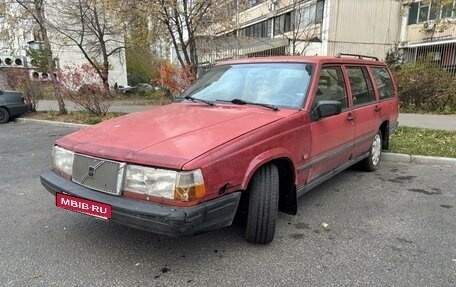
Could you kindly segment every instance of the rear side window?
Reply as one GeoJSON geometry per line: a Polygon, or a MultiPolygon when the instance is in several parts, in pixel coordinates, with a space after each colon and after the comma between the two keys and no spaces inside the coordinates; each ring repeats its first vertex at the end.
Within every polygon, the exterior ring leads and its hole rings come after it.
{"type": "Polygon", "coordinates": [[[353,101],[354,106],[362,105],[370,102],[375,101],[375,96],[374,96],[372,83],[365,67],[347,67],[347,73],[349,78],[353,101]]]}
{"type": "Polygon", "coordinates": [[[340,101],[342,105],[342,110],[348,107],[347,95],[345,87],[345,84],[341,67],[334,66],[336,67],[323,67],[320,73],[317,92],[315,98],[315,102],[320,101],[327,100],[340,101]]]}
{"type": "Polygon", "coordinates": [[[394,96],[394,88],[391,77],[387,69],[385,68],[375,67],[377,68],[371,68],[377,87],[379,94],[379,96],[380,100],[384,99],[393,98],[394,96]]]}

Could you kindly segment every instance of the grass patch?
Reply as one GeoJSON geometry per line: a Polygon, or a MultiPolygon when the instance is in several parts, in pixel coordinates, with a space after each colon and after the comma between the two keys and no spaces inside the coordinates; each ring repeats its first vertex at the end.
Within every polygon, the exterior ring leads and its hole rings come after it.
{"type": "Polygon", "coordinates": [[[456,131],[449,131],[429,129],[406,127],[398,127],[394,134],[391,135],[390,142],[389,152],[417,155],[448,157],[456,158],[456,131]]]}
{"type": "Polygon", "coordinates": [[[164,105],[173,102],[173,98],[166,96],[159,92],[149,92],[141,94],[137,93],[119,94],[115,95],[115,100],[116,104],[129,105],[164,105]]]}
{"type": "Polygon", "coordinates": [[[124,113],[116,112],[112,112],[108,113],[103,117],[93,115],[88,112],[84,111],[71,111],[66,114],[60,114],[56,111],[47,111],[43,112],[28,113],[21,117],[27,118],[54,121],[72,123],[93,125],[109,119],[117,117],[126,114],[124,113]]]}

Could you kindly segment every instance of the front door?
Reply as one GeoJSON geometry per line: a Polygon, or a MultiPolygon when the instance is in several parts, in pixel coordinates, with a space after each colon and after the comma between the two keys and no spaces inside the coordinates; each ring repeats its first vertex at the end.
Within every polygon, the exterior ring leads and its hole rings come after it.
{"type": "Polygon", "coordinates": [[[341,66],[335,65],[323,66],[320,72],[318,87],[313,99],[314,106],[319,101],[331,100],[340,101],[342,105],[342,112],[339,114],[311,122],[311,157],[309,165],[309,170],[308,183],[327,173],[348,160],[352,157],[353,142],[355,130],[353,119],[353,113],[349,107],[347,88],[344,78],[341,66]]]}

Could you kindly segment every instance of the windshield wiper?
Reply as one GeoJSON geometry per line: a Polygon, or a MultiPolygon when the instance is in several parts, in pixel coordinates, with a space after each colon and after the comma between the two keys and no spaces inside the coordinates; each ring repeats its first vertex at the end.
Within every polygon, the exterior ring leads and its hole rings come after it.
{"type": "Polygon", "coordinates": [[[189,100],[193,102],[201,102],[211,106],[214,106],[214,103],[210,101],[202,99],[191,97],[193,96],[185,96],[184,99],[189,100]]]}
{"type": "Polygon", "coordinates": [[[268,104],[245,101],[240,99],[235,98],[237,99],[227,100],[215,100],[218,101],[223,102],[227,102],[238,105],[255,105],[265,107],[271,109],[275,111],[278,111],[279,109],[277,106],[268,104]]]}

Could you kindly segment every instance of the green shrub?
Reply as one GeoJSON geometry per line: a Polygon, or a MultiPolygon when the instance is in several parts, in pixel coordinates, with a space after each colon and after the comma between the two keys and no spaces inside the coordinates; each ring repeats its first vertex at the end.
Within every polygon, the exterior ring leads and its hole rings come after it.
{"type": "Polygon", "coordinates": [[[88,117],[84,122],[85,124],[92,125],[97,124],[101,122],[102,122],[103,119],[100,117],[88,117]]]}
{"type": "Polygon", "coordinates": [[[135,86],[140,83],[147,83],[149,82],[149,78],[147,76],[137,73],[131,72],[133,73],[128,73],[127,77],[127,81],[130,86],[135,86]]]}
{"type": "Polygon", "coordinates": [[[429,57],[418,62],[402,65],[399,70],[395,72],[395,76],[398,88],[401,111],[406,112],[420,112],[446,114],[456,112],[456,77],[432,62],[429,57]]]}

